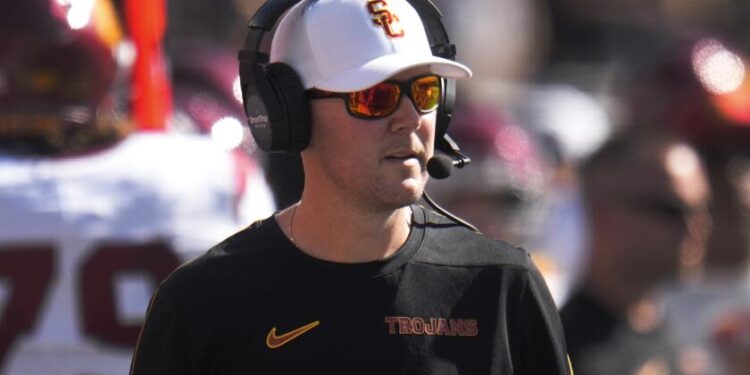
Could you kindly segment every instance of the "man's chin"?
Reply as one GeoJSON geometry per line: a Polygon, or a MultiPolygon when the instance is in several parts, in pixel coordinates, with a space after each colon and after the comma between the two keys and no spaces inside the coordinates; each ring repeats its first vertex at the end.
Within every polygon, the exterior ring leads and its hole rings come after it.
{"type": "Polygon", "coordinates": [[[402,189],[405,193],[417,201],[421,197],[424,191],[426,181],[423,179],[414,178],[410,178],[403,181],[401,185],[402,189]]]}
{"type": "Polygon", "coordinates": [[[373,196],[378,202],[379,209],[393,210],[416,203],[421,198],[426,182],[426,176],[418,176],[399,177],[391,176],[382,176],[380,180],[376,182],[372,185],[372,189],[373,196]]]}
{"type": "Polygon", "coordinates": [[[402,208],[418,202],[421,198],[423,190],[422,188],[407,188],[402,185],[402,189],[398,189],[398,191],[385,192],[379,197],[383,208],[391,210],[402,208]]]}

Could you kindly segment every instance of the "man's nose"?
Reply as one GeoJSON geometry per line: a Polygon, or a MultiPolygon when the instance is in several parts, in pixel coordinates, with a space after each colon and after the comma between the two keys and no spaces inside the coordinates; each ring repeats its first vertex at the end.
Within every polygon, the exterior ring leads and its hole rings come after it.
{"type": "Polygon", "coordinates": [[[421,114],[417,110],[411,99],[405,95],[401,100],[397,109],[392,116],[391,127],[391,131],[414,131],[420,128],[421,124],[421,114]]]}

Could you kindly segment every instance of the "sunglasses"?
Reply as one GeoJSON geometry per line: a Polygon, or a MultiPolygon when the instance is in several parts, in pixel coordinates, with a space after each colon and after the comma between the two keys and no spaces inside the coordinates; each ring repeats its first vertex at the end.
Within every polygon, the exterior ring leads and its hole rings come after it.
{"type": "Polygon", "coordinates": [[[426,75],[417,77],[405,82],[400,82],[389,80],[384,81],[364,90],[346,93],[331,92],[312,88],[306,91],[309,99],[343,98],[345,102],[347,111],[352,116],[365,119],[377,119],[386,117],[394,113],[399,106],[402,96],[406,93],[419,113],[425,114],[435,111],[438,107],[441,99],[442,81],[437,75],[426,75]]]}

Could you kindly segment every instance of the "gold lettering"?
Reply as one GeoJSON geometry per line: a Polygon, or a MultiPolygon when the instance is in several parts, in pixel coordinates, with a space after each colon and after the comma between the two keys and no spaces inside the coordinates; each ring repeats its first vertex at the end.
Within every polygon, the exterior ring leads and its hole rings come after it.
{"type": "Polygon", "coordinates": [[[473,337],[479,335],[478,321],[475,319],[430,318],[395,316],[385,316],[384,321],[388,327],[388,334],[393,335],[428,335],[451,336],[460,336],[473,337]]]}

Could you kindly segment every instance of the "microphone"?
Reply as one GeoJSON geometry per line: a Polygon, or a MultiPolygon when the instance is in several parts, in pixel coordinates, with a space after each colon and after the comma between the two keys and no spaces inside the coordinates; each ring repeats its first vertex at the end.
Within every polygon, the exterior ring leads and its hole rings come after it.
{"type": "Polygon", "coordinates": [[[436,143],[436,154],[427,161],[427,170],[430,176],[436,179],[445,179],[451,175],[453,168],[462,168],[471,162],[470,158],[462,153],[456,142],[452,140],[449,135],[445,134],[436,143]]]}
{"type": "Polygon", "coordinates": [[[455,160],[445,155],[436,155],[428,160],[427,165],[427,170],[430,176],[436,179],[444,179],[450,176],[454,167],[458,167],[458,164],[461,163],[459,160],[455,160]]]}
{"type": "MultiPolygon", "coordinates": [[[[444,179],[451,175],[454,168],[461,168],[472,162],[469,157],[460,152],[458,145],[445,133],[443,136],[436,141],[436,154],[428,160],[426,167],[430,176],[436,179],[444,179]]],[[[480,233],[478,229],[471,224],[460,218],[454,215],[434,202],[429,196],[425,190],[423,196],[424,201],[436,211],[444,216],[465,227],[475,232],[480,233]]]]}

